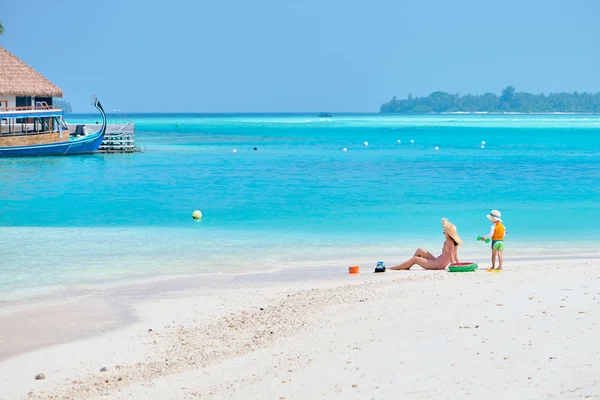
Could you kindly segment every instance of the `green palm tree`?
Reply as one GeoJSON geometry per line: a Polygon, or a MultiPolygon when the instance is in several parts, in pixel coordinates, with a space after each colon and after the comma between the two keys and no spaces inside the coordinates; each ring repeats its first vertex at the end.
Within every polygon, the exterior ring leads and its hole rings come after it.
{"type": "Polygon", "coordinates": [[[4,30],[2,23],[0,21],[0,34],[2,34],[4,30]]]}

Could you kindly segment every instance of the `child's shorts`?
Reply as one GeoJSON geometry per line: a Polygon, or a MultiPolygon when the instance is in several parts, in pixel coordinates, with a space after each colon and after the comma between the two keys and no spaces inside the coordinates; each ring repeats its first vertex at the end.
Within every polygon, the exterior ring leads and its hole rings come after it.
{"type": "Polygon", "coordinates": [[[493,250],[501,251],[504,250],[504,241],[502,240],[493,240],[491,244],[492,251],[493,250]]]}

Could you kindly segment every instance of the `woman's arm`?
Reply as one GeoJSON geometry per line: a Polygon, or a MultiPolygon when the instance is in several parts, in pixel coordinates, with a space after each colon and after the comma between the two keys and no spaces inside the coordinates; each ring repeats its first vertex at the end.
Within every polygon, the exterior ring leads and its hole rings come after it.
{"type": "Polygon", "coordinates": [[[450,253],[451,263],[452,264],[460,263],[459,262],[457,254],[458,250],[458,246],[453,246],[453,248],[450,253]]]}

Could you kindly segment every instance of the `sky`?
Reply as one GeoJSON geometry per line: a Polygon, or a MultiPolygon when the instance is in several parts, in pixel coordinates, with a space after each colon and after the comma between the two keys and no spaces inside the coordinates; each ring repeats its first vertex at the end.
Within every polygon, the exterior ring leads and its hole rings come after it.
{"type": "Polygon", "coordinates": [[[592,0],[505,0],[501,2],[466,0],[372,0],[368,1],[336,0],[245,0],[101,0],[93,1],[71,0],[34,0],[22,1],[0,0],[0,20],[5,28],[0,44],[63,89],[65,98],[76,112],[95,112],[89,104],[92,94],[96,94],[108,110],[120,109],[126,112],[377,112],[381,104],[395,95],[402,99],[410,93],[420,96],[438,90],[461,94],[493,92],[499,94],[504,86],[513,85],[516,89],[535,93],[565,91],[600,92],[600,23],[600,1],[592,0]]]}

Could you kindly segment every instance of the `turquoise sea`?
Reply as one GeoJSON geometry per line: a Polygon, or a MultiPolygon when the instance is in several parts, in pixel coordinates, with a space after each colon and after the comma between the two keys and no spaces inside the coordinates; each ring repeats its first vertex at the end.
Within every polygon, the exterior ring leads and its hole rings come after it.
{"type": "MultiPolygon", "coordinates": [[[[145,153],[25,159],[0,159],[0,210],[0,303],[70,289],[90,290],[106,284],[177,275],[212,273],[242,273],[292,267],[330,266],[345,269],[349,263],[365,263],[368,268],[380,258],[390,264],[412,255],[415,246],[428,246],[435,254],[443,241],[440,218],[447,217],[456,224],[466,244],[460,254],[477,260],[487,256],[488,248],[473,239],[490,228],[485,216],[492,208],[502,211],[507,229],[507,259],[561,255],[596,255],[600,209],[600,115],[447,115],[425,116],[342,115],[322,119],[311,115],[189,115],[144,114],[130,116],[145,148],[145,153]],[[196,208],[205,214],[199,223],[190,217],[196,208]]],[[[96,115],[73,115],[69,123],[96,122],[96,115]]]]}

